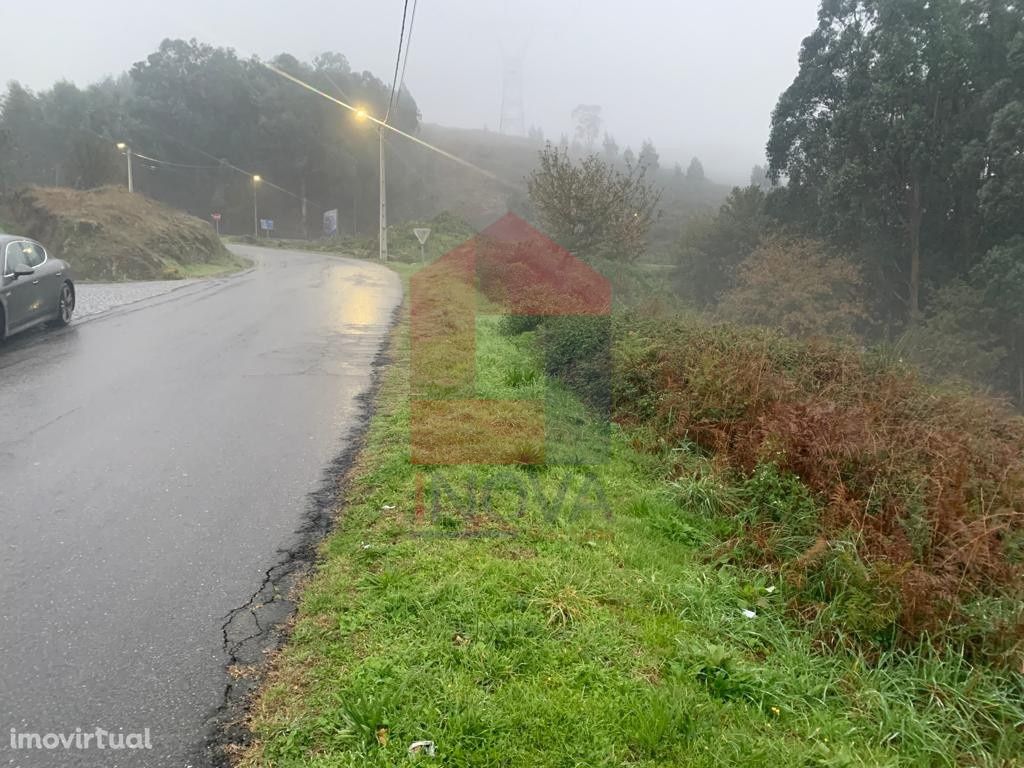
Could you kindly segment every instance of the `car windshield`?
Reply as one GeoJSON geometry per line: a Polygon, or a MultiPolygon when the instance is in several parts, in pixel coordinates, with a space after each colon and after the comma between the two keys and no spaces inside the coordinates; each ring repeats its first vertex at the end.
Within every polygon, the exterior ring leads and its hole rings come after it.
{"type": "Polygon", "coordinates": [[[1024,730],[1024,0],[372,0],[209,3],[200,0],[0,1],[0,258],[0,765],[146,768],[398,766],[893,766],[1022,766],[1024,730]]]}

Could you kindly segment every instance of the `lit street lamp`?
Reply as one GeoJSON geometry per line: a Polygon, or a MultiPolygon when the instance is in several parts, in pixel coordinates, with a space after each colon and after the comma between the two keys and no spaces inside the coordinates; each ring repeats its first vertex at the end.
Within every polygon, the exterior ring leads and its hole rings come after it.
{"type": "Polygon", "coordinates": [[[379,155],[379,257],[381,261],[388,261],[387,205],[386,200],[386,170],[383,131],[387,118],[384,123],[375,118],[371,118],[365,107],[360,106],[355,109],[355,117],[358,122],[365,122],[368,118],[378,125],[379,155]]]}
{"type": "Polygon", "coordinates": [[[133,193],[133,179],[132,156],[132,152],[131,147],[124,142],[118,142],[116,145],[117,149],[125,153],[127,160],[127,174],[128,189],[129,193],[133,193]]]}
{"type": "Polygon", "coordinates": [[[254,227],[254,235],[257,239],[259,236],[259,227],[258,204],[257,191],[258,185],[261,180],[261,176],[257,174],[252,176],[253,190],[254,227]]]}

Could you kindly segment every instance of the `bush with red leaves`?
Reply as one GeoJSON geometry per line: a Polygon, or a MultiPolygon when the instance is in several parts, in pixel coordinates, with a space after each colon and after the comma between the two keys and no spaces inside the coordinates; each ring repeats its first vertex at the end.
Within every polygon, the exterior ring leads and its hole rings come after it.
{"type": "MultiPolygon", "coordinates": [[[[882,617],[868,634],[877,639],[888,625],[892,641],[907,643],[926,635],[937,641],[955,642],[976,657],[1020,660],[1024,639],[1020,551],[1024,526],[1024,420],[998,400],[939,391],[926,385],[906,368],[838,344],[797,341],[768,330],[708,325],[692,318],[655,316],[641,312],[618,318],[615,334],[615,410],[618,421],[644,427],[652,449],[693,443],[741,481],[766,465],[799,479],[817,501],[819,512],[806,552],[786,557],[768,544],[778,523],[766,518],[744,526],[744,535],[762,542],[744,549],[757,563],[778,569],[792,589],[794,610],[811,619],[843,596],[822,583],[856,584],[863,596],[860,612],[882,617]]],[[[850,616],[851,633],[872,622],[850,616]]]]}

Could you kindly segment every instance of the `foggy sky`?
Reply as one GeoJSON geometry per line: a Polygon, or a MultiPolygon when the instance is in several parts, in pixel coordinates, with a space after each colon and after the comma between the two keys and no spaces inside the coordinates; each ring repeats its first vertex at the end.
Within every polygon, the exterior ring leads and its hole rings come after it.
{"type": "MultiPolygon", "coordinates": [[[[607,129],[623,148],[651,137],[661,154],[663,166],[699,155],[711,176],[726,182],[745,182],[751,165],[762,161],[772,106],[796,73],[799,43],[816,25],[816,0],[521,0],[420,0],[406,79],[428,123],[497,130],[501,102],[502,52],[524,49],[524,98],[526,125],[539,125],[551,139],[571,130],[570,112],[578,103],[601,104],[607,129]]],[[[233,47],[243,57],[255,54],[267,59],[283,51],[307,60],[328,49],[344,53],[355,70],[369,70],[388,83],[393,72],[403,0],[46,0],[0,0],[0,28],[5,32],[0,50],[0,83],[15,79],[37,90],[63,78],[82,85],[125,70],[153,51],[164,37],[196,38],[207,43],[233,47]]]]}

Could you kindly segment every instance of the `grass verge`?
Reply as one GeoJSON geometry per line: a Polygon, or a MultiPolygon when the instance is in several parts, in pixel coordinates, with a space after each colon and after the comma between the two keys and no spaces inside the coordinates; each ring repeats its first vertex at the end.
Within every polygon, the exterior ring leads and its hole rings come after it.
{"type": "MultiPolygon", "coordinates": [[[[1019,676],[972,667],[952,653],[921,650],[866,658],[851,651],[819,652],[812,634],[790,624],[772,578],[760,571],[707,561],[718,539],[713,481],[696,478],[687,485],[668,482],[668,465],[678,460],[633,450],[633,435],[613,426],[608,461],[588,471],[565,468],[464,467],[433,471],[410,464],[408,317],[397,326],[391,344],[394,363],[385,376],[374,417],[335,532],[323,543],[320,569],[307,587],[289,643],[271,662],[266,684],[251,707],[252,746],[239,758],[242,766],[386,766],[428,762],[447,766],[994,765],[1019,765],[1022,689],[1019,676]],[[409,756],[408,745],[419,739],[436,743],[437,757],[409,756]]],[[[529,334],[505,337],[494,320],[477,323],[478,394],[498,398],[539,396],[543,367],[529,334]]]]}
{"type": "Polygon", "coordinates": [[[178,265],[177,272],[181,279],[221,277],[251,268],[254,264],[251,260],[232,254],[215,261],[178,265]]]}

